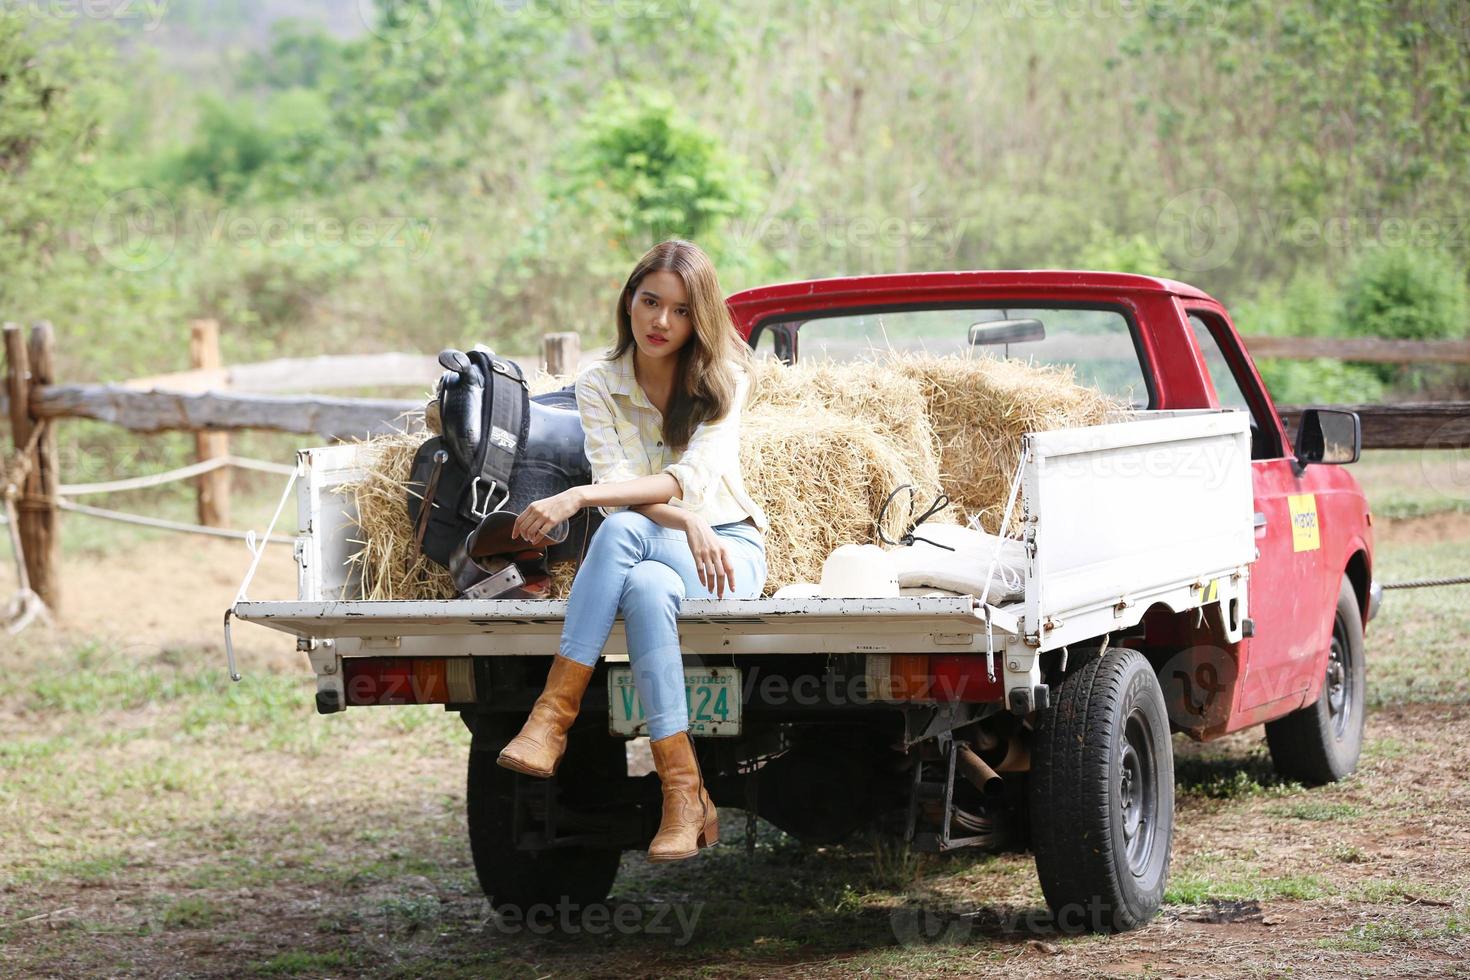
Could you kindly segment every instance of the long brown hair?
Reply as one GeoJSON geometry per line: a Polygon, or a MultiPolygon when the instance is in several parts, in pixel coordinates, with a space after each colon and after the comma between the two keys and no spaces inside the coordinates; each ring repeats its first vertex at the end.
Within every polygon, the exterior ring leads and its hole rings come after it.
{"type": "Polygon", "coordinates": [[[668,270],[678,275],[686,287],[693,334],[677,354],[675,383],[663,424],[664,440],[669,447],[683,451],[699,423],[723,419],[733,404],[741,370],[749,378],[753,395],[755,380],[751,350],[735,329],[711,260],[696,244],[675,238],[655,245],[639,260],[619,295],[617,309],[617,341],[607,360],[620,359],[635,343],[629,309],[633,296],[647,273],[668,270]]]}

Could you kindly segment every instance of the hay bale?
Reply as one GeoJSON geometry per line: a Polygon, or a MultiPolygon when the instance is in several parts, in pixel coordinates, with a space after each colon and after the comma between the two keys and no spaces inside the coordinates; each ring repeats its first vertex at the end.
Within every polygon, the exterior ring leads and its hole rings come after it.
{"type": "Polygon", "coordinates": [[[413,527],[406,508],[407,490],[414,455],[429,433],[409,430],[358,440],[364,471],[360,479],[339,484],[339,492],[351,495],[356,503],[358,536],[350,539],[361,547],[347,561],[356,566],[362,580],[358,598],[368,600],[454,598],[455,591],[450,573],[417,551],[413,539],[413,527]]]}
{"type": "MultiPolygon", "coordinates": [[[[974,517],[988,532],[997,533],[1012,479],[1021,454],[1023,436],[1028,432],[1093,425],[1126,417],[1129,408],[1121,401],[1075,381],[1071,367],[1043,365],[985,357],[930,356],[894,353],[891,362],[893,371],[920,384],[927,414],[937,439],[941,484],[967,519],[974,517]]],[[[1017,534],[1020,530],[1019,512],[1013,518],[1008,533],[1017,534]]]]}
{"type": "MultiPolygon", "coordinates": [[[[878,543],[876,517],[887,495],[902,484],[916,482],[905,451],[867,424],[809,404],[777,407],[768,405],[750,409],[742,419],[740,455],[745,487],[770,520],[767,544],[768,576],[764,591],[767,595],[792,582],[819,581],[824,560],[843,542],[878,543]]],[[[908,508],[895,506],[885,515],[884,532],[893,540],[907,528],[908,508]]]]}
{"type": "MultiPolygon", "coordinates": [[[[826,363],[789,366],[770,358],[756,362],[756,381],[748,412],[768,408],[797,412],[824,412],[862,424],[887,443],[888,447],[905,461],[921,512],[941,491],[937,440],[927,413],[923,388],[918,381],[895,373],[888,364],[877,362],[826,363]]],[[[896,499],[891,511],[900,508],[909,514],[907,493],[896,499]]],[[[955,519],[951,509],[931,519],[950,523],[955,519]]]]}

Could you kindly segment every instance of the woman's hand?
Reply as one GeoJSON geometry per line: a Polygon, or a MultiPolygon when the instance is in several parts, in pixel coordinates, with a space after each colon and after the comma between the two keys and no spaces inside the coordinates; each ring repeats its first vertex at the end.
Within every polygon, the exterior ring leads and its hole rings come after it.
{"type": "Polygon", "coordinates": [[[700,581],[710,591],[715,593],[718,598],[723,598],[724,591],[735,589],[734,570],[725,541],[717,535],[702,517],[689,512],[684,528],[700,581]]]}
{"type": "Polygon", "coordinates": [[[512,536],[529,542],[535,547],[547,543],[545,533],[563,521],[572,517],[582,508],[575,487],[550,497],[536,501],[526,506],[513,525],[512,536]]]}

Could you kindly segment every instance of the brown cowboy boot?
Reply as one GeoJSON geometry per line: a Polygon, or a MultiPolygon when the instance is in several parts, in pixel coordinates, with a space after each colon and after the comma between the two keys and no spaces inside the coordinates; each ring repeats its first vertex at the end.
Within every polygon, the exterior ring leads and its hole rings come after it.
{"type": "Polygon", "coordinates": [[[647,856],[651,862],[680,860],[695,856],[701,848],[718,843],[718,813],[704,786],[692,738],[684,731],[650,743],[654,761],[662,785],[663,803],[661,826],[650,845],[647,856]]]}
{"type": "Polygon", "coordinates": [[[499,754],[497,761],[500,766],[528,775],[547,778],[554,774],[564,754],[568,731],[578,714],[582,698],[594,668],[559,655],[555,655],[543,691],[539,696],[519,734],[509,742],[499,754]]]}

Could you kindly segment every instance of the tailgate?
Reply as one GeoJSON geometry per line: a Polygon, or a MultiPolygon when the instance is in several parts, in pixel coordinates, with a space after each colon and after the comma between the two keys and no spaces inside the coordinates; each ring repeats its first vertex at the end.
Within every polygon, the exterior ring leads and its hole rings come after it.
{"type": "MultiPolygon", "coordinates": [[[[680,606],[679,633],[687,652],[735,654],[911,652],[984,652],[987,610],[971,595],[884,598],[686,599],[680,606]]],[[[548,655],[557,652],[567,604],[566,600],[454,600],[334,601],[239,601],[234,608],[235,618],[273,628],[305,640],[330,640],[338,655],[377,655],[388,649],[399,655],[548,655]]],[[[615,620],[604,654],[613,657],[627,657],[622,620],[615,620]]],[[[996,632],[1013,632],[1018,628],[1014,614],[990,606],[990,618],[996,632]]]]}

